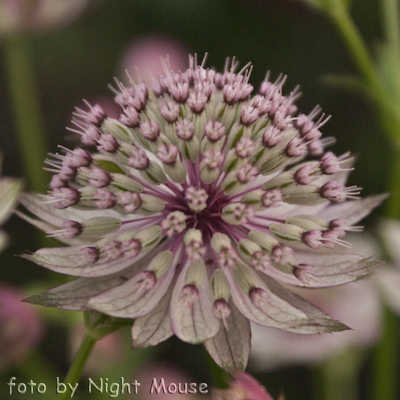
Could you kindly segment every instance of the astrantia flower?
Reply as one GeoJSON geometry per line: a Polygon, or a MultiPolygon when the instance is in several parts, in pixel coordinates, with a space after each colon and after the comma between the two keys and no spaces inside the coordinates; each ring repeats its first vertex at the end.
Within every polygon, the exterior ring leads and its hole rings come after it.
{"type": "Polygon", "coordinates": [[[95,310],[111,316],[135,319],[132,331],[133,347],[144,347],[157,344],[174,334],[188,343],[203,343],[216,362],[227,369],[245,368],[250,346],[250,322],[299,333],[312,333],[342,330],[347,328],[277,282],[308,287],[322,287],[345,283],[366,274],[375,263],[358,255],[340,254],[339,245],[351,246],[343,238],[347,230],[361,230],[351,226],[367,214],[382,200],[383,196],[356,200],[360,188],[344,186],[351,162],[349,153],[338,157],[323,149],[332,139],[321,139],[320,127],[326,122],[317,107],[309,115],[297,114],[294,102],[299,96],[297,88],[286,97],[282,93],[283,77],[272,83],[265,79],[256,96],[252,97],[253,87],[249,82],[251,68],[247,64],[238,74],[235,60],[222,74],[198,64],[191,58],[190,68],[183,72],[174,72],[164,61],[164,72],[149,89],[143,82],[126,87],[119,81],[113,91],[122,113],[119,120],[108,118],[99,105],[89,106],[87,111],[77,109],[73,122],[86,148],[64,149],[46,162],[54,172],[48,195],[24,195],[23,204],[36,218],[28,215],[24,218],[71,247],[42,249],[25,257],[44,267],[80,278],[30,299],[32,302],[72,310],[95,310]]]}

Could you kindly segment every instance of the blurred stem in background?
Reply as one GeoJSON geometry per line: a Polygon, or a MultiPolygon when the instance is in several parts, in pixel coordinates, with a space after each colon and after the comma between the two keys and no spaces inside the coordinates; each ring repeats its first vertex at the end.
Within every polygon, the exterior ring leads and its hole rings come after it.
{"type": "Polygon", "coordinates": [[[48,178],[43,168],[47,153],[47,137],[45,133],[43,118],[40,105],[39,96],[29,45],[29,40],[26,36],[20,35],[16,35],[8,37],[4,43],[4,50],[6,65],[7,80],[9,85],[9,89],[20,149],[29,183],[29,189],[35,191],[43,193],[47,191],[48,178]]]}
{"type": "MultiPolygon", "coordinates": [[[[382,125],[393,145],[392,175],[390,185],[391,195],[387,203],[387,216],[394,218],[400,218],[400,75],[400,49],[399,0],[381,0],[383,27],[385,38],[375,63],[355,23],[350,14],[350,0],[304,0],[309,4],[326,13],[331,19],[342,37],[359,72],[360,78],[339,77],[330,80],[336,83],[350,83],[354,87],[362,88],[364,92],[375,104],[378,108],[382,125]]],[[[390,310],[385,310],[384,317],[384,331],[376,352],[372,391],[374,400],[382,399],[393,400],[397,399],[397,389],[398,323],[397,319],[390,310]]],[[[343,399],[337,386],[332,391],[338,394],[328,400],[343,399]]],[[[329,374],[325,374],[326,379],[329,374]]]]}
{"type": "MultiPolygon", "coordinates": [[[[54,384],[54,377],[55,375],[59,376],[59,374],[54,368],[56,367],[52,364],[52,368],[50,371],[49,364],[49,360],[43,357],[43,356],[40,352],[36,350],[22,363],[18,364],[18,370],[27,381],[31,380],[31,378],[33,382],[40,382],[45,384],[48,389],[54,384]]],[[[41,400],[54,400],[54,392],[46,390],[44,393],[38,393],[38,398],[41,400]]]]}
{"type": "Polygon", "coordinates": [[[379,110],[382,124],[393,144],[395,155],[392,165],[392,178],[390,186],[391,195],[387,203],[387,216],[395,218],[400,218],[400,209],[398,205],[400,194],[400,180],[399,175],[400,167],[396,157],[400,155],[400,59],[399,14],[398,0],[381,0],[382,6],[383,25],[385,34],[385,41],[380,52],[377,64],[375,65],[362,37],[349,13],[349,9],[345,5],[327,8],[328,13],[334,22],[346,45],[363,79],[362,84],[366,93],[375,103],[379,110]]]}
{"type": "Polygon", "coordinates": [[[315,370],[314,376],[315,382],[314,387],[317,392],[314,398],[326,400],[360,400],[361,398],[358,392],[359,382],[359,374],[360,368],[364,359],[364,355],[362,351],[358,349],[348,349],[334,355],[327,361],[315,370]]]}

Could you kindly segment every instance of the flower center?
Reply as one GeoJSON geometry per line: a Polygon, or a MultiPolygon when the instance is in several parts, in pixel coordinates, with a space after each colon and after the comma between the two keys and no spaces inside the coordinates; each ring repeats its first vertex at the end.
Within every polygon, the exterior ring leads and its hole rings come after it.
{"type": "Polygon", "coordinates": [[[220,231],[221,227],[224,223],[221,217],[222,213],[223,203],[224,198],[226,197],[219,186],[209,185],[204,185],[207,187],[199,187],[189,186],[184,191],[185,209],[184,214],[188,215],[187,227],[201,230],[206,236],[212,236],[213,232],[220,231]]]}

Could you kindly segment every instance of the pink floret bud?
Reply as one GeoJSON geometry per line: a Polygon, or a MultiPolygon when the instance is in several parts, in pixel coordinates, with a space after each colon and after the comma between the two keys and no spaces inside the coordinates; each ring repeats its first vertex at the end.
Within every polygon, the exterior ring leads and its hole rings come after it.
{"type": "Polygon", "coordinates": [[[52,191],[54,201],[52,203],[54,208],[58,208],[60,209],[69,207],[74,205],[79,202],[81,196],[79,191],[73,188],[65,187],[57,188],[52,191]]]}

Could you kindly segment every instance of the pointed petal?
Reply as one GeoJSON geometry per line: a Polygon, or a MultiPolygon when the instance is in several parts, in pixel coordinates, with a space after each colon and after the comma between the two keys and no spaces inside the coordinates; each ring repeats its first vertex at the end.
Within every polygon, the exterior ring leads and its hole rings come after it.
{"type": "Polygon", "coordinates": [[[127,279],[123,272],[120,273],[97,278],[79,278],[65,284],[58,286],[40,294],[34,295],[24,300],[29,303],[69,310],[82,311],[90,309],[86,305],[89,299],[93,296],[123,284],[127,279]]]}
{"type": "Polygon", "coordinates": [[[148,314],[138,318],[135,321],[132,328],[132,340],[133,338],[132,347],[135,348],[144,348],[157,345],[157,344],[166,340],[173,335],[170,319],[170,303],[172,294],[176,279],[174,279],[167,291],[154,309],[148,314]]]}
{"type": "Polygon", "coordinates": [[[204,343],[206,349],[217,364],[222,368],[228,372],[232,372],[236,370],[245,370],[250,352],[251,340],[250,322],[237,308],[231,300],[229,306],[231,310],[231,313],[227,319],[228,331],[221,322],[219,332],[215,336],[204,343]]]}
{"type": "Polygon", "coordinates": [[[17,210],[15,212],[20,218],[24,220],[30,224],[43,231],[46,232],[53,230],[54,230],[58,227],[38,219],[29,216],[17,210]]]}
{"type": "Polygon", "coordinates": [[[102,263],[98,263],[82,266],[79,265],[81,262],[77,252],[86,246],[75,246],[73,247],[44,248],[37,251],[31,255],[28,254],[22,255],[22,257],[53,271],[75,276],[92,277],[107,275],[120,271],[130,266],[133,268],[137,269],[150,261],[152,257],[152,255],[148,253],[139,253],[139,255],[133,259],[127,259],[123,260],[119,259],[102,263]],[[138,261],[141,261],[139,266],[138,261]]]}
{"type": "MultiPolygon", "coordinates": [[[[65,219],[71,219],[80,222],[93,217],[122,217],[119,213],[113,209],[103,209],[99,210],[95,209],[89,209],[74,207],[70,207],[62,209],[54,208],[51,203],[47,203],[47,201],[51,200],[51,196],[40,195],[33,193],[23,193],[20,200],[21,204],[34,215],[48,222],[57,226],[62,226],[59,222],[65,219]],[[57,220],[57,223],[53,222],[57,220]]],[[[131,219],[133,218],[127,217],[131,219]]]]}
{"type": "MultiPolygon", "coordinates": [[[[171,265],[165,274],[154,282],[154,275],[143,278],[140,272],[126,282],[122,285],[114,289],[109,290],[91,298],[88,303],[88,307],[112,316],[126,318],[136,318],[148,314],[155,307],[166,292],[174,276],[178,256],[181,254],[178,250],[175,255],[171,265]]],[[[150,254],[154,257],[155,254],[153,250],[150,254]]],[[[143,273],[149,272],[144,270],[143,273]]]]}
{"type": "MultiPolygon", "coordinates": [[[[37,206],[35,202],[29,203],[26,201],[37,197],[29,194],[25,193],[21,199],[21,203],[30,211],[36,215],[40,218],[44,217],[48,220],[35,218],[17,210],[15,212],[18,216],[32,225],[45,232],[48,232],[59,229],[62,225],[62,222],[69,216],[65,215],[65,218],[60,218],[57,216],[53,216],[49,212],[44,213],[42,209],[37,206]]],[[[85,238],[79,237],[75,239],[66,239],[59,237],[61,238],[57,238],[62,242],[72,246],[77,245],[89,244],[95,243],[95,238],[85,238]]],[[[37,201],[41,201],[39,197],[37,201]]]]}
{"type": "Polygon", "coordinates": [[[318,215],[329,220],[340,218],[346,219],[347,224],[351,225],[356,223],[362,219],[367,215],[384,200],[388,197],[388,194],[380,194],[382,195],[371,196],[364,199],[359,200],[347,201],[343,203],[337,204],[333,204],[328,207],[324,208],[318,215]]]}
{"type": "Polygon", "coordinates": [[[100,294],[123,284],[136,275],[138,269],[143,268],[143,264],[147,263],[149,259],[143,258],[143,259],[119,272],[99,277],[82,277],[51,289],[41,294],[35,295],[24,300],[30,303],[53,307],[61,309],[82,311],[91,309],[86,305],[90,298],[100,294]]]}
{"type": "Polygon", "coordinates": [[[366,275],[374,269],[387,263],[384,261],[371,260],[371,256],[366,258],[355,254],[296,254],[296,260],[300,262],[300,263],[311,264],[314,271],[315,281],[306,287],[324,287],[342,284],[353,281],[361,277],[366,275]]]}
{"type": "Polygon", "coordinates": [[[183,341],[194,344],[201,343],[217,334],[220,325],[218,319],[213,315],[212,308],[212,302],[210,297],[209,282],[206,278],[203,283],[198,289],[198,298],[192,302],[187,303],[182,295],[182,291],[185,286],[185,275],[191,263],[187,263],[181,272],[173,292],[171,303],[171,323],[174,333],[183,341]]]}
{"type": "Polygon", "coordinates": [[[280,328],[284,328],[289,323],[293,323],[300,320],[306,320],[306,315],[295,307],[292,306],[270,292],[268,287],[255,272],[246,265],[242,264],[242,268],[247,269],[246,274],[251,277],[253,282],[256,282],[253,287],[262,290],[268,298],[266,301],[265,306],[261,308],[254,305],[250,297],[250,289],[248,293],[244,293],[239,287],[230,269],[225,267],[224,271],[229,282],[233,301],[238,308],[249,320],[262,325],[280,328]]]}
{"type": "Polygon", "coordinates": [[[62,226],[63,219],[67,218],[62,216],[68,212],[64,210],[57,210],[51,207],[51,205],[45,203],[45,198],[33,193],[25,193],[21,195],[20,201],[23,206],[34,215],[36,216],[45,222],[53,226],[62,226]]]}
{"type": "MultiPolygon", "coordinates": [[[[31,193],[23,193],[20,198],[20,202],[34,217],[19,211],[16,212],[18,216],[45,232],[56,230],[62,226],[64,219],[72,220],[81,223],[91,218],[98,217],[113,217],[122,220],[129,218],[129,217],[120,215],[118,212],[112,209],[102,210],[81,210],[77,208],[71,207],[64,209],[54,209],[51,204],[46,203],[46,197],[31,193]]],[[[95,236],[91,237],[84,237],[80,236],[73,239],[66,239],[60,236],[58,240],[69,245],[78,245],[95,243],[96,239],[95,236]]]]}
{"type": "Polygon", "coordinates": [[[306,314],[307,320],[302,324],[288,327],[287,331],[304,334],[341,331],[349,329],[346,325],[332,319],[317,307],[300,296],[287,289],[271,278],[263,275],[263,279],[273,293],[281,298],[288,303],[291,304],[306,314]]]}
{"type": "Polygon", "coordinates": [[[383,261],[378,261],[353,254],[313,254],[309,252],[295,252],[295,260],[301,264],[307,264],[313,266],[313,273],[307,283],[301,281],[291,274],[280,271],[271,266],[266,272],[266,274],[280,282],[296,286],[311,288],[320,288],[338,285],[350,282],[368,274],[374,269],[386,263],[383,261]]]}
{"type": "Polygon", "coordinates": [[[265,275],[261,277],[248,267],[248,275],[252,274],[253,281],[257,282],[257,288],[263,291],[265,297],[259,297],[253,302],[249,293],[243,293],[238,287],[229,268],[224,270],[230,284],[232,297],[235,304],[238,308],[249,320],[261,325],[277,328],[300,333],[314,333],[328,331],[341,330],[346,329],[344,325],[332,320],[318,309],[300,297],[295,295],[290,291],[282,287],[274,280],[265,275]],[[317,314],[315,310],[319,310],[317,314]]]}

